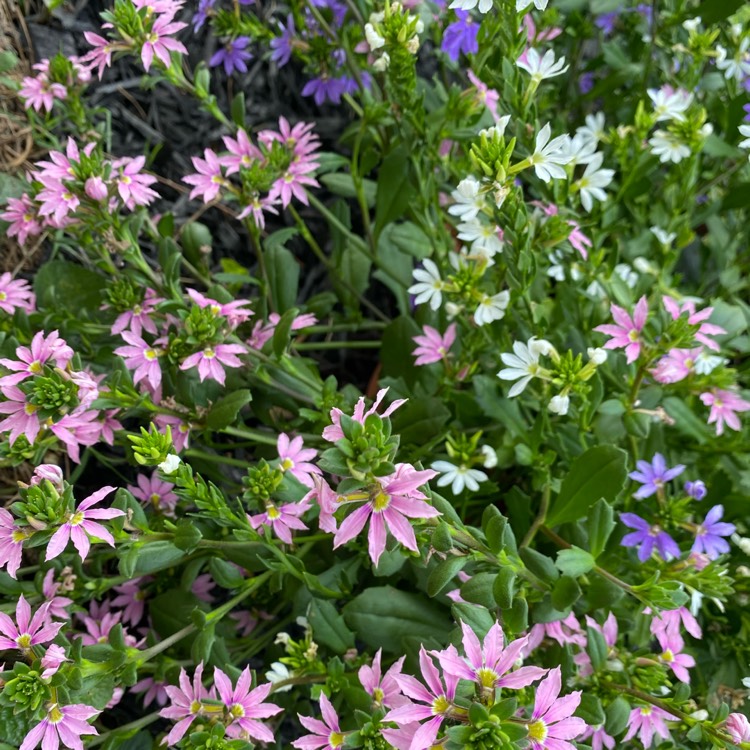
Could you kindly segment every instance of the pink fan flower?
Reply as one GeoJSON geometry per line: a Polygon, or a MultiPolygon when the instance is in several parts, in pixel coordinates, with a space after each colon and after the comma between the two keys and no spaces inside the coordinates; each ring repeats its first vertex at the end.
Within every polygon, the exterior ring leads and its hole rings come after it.
{"type": "Polygon", "coordinates": [[[622,741],[626,742],[637,735],[646,750],[652,746],[654,736],[658,736],[664,739],[670,739],[670,733],[665,720],[678,720],[676,717],[657,707],[649,705],[632,709],[628,722],[629,729],[622,741]]]}
{"type": "Polygon", "coordinates": [[[440,512],[426,502],[426,496],[417,489],[438,474],[432,470],[418,471],[409,464],[396,464],[396,472],[390,475],[376,478],[380,487],[365,504],[351,513],[341,524],[334,538],[334,550],[359,535],[370,518],[368,538],[369,555],[376,566],[385,548],[387,531],[391,532],[398,542],[408,549],[417,552],[418,548],[415,535],[408,518],[431,518],[439,516],[440,512]]]}
{"type": "Polygon", "coordinates": [[[65,747],[74,750],[83,750],[83,743],[81,737],[85,735],[98,735],[97,730],[86,721],[100,713],[96,708],[83,704],[73,704],[65,706],[54,704],[48,708],[48,714],[42,721],[29,731],[20,746],[19,750],[33,750],[41,741],[43,750],[58,750],[60,743],[65,747]]]}
{"type": "Polygon", "coordinates": [[[616,739],[608,734],[603,726],[589,726],[586,732],[581,738],[582,740],[589,739],[591,743],[592,750],[614,750],[616,743],[616,739]]]}
{"type": "Polygon", "coordinates": [[[384,717],[384,721],[393,721],[401,727],[426,720],[414,733],[409,750],[427,750],[432,747],[442,724],[451,711],[455,697],[458,678],[447,673],[444,676],[444,685],[439,671],[425,649],[421,646],[419,658],[422,676],[427,687],[412,676],[400,674],[394,677],[403,693],[413,701],[392,710],[384,717]]]}
{"type": "Polygon", "coordinates": [[[324,693],[320,694],[320,705],[323,721],[310,717],[298,715],[300,723],[312,734],[302,737],[291,743],[293,747],[303,750],[338,750],[343,747],[346,737],[341,731],[339,724],[339,718],[331,703],[324,693]]]}
{"type": "Polygon", "coordinates": [[[42,592],[48,605],[47,615],[50,622],[52,618],[60,620],[66,620],[70,619],[70,615],[66,609],[74,602],[71,598],[57,595],[62,583],[54,581],[55,572],[54,568],[50,568],[45,575],[42,586],[42,592]]]}
{"type": "Polygon", "coordinates": [[[7,401],[0,402],[0,414],[8,415],[0,423],[0,432],[9,432],[8,442],[13,445],[20,435],[25,435],[30,444],[34,443],[41,428],[39,418],[36,412],[37,408],[26,401],[26,394],[16,386],[1,386],[0,391],[7,401]]]}
{"type": "Polygon", "coordinates": [[[642,296],[636,305],[632,317],[622,308],[612,303],[610,308],[615,324],[606,324],[598,326],[593,330],[603,333],[612,337],[603,347],[607,349],[625,348],[627,363],[631,363],[637,359],[640,354],[641,344],[641,333],[646,323],[648,312],[648,304],[646,296],[642,296]]]}
{"type": "MultiPolygon", "coordinates": [[[[365,402],[364,397],[360,397],[355,407],[351,418],[363,425],[368,416],[376,413],[389,388],[385,388],[378,391],[376,398],[370,409],[365,412],[365,402]]],[[[327,426],[322,433],[322,437],[329,442],[335,442],[345,436],[340,425],[340,420],[343,413],[340,409],[335,407],[330,412],[330,417],[332,421],[332,425],[327,426]]],[[[385,409],[381,416],[386,418],[407,401],[407,399],[398,399],[385,409]]]]}
{"type": "Polygon", "coordinates": [[[14,280],[8,271],[0,275],[0,310],[10,315],[14,313],[16,309],[21,309],[28,313],[33,312],[35,305],[35,296],[28,282],[23,279],[18,279],[14,280]]]}
{"type": "Polygon", "coordinates": [[[112,178],[115,182],[120,197],[127,208],[132,211],[138,206],[144,206],[148,205],[160,196],[149,186],[157,182],[156,176],[140,173],[145,164],[145,157],[141,155],[135,158],[123,157],[112,162],[112,178]]]}
{"type": "Polygon", "coordinates": [[[670,632],[674,634],[679,634],[681,624],[689,634],[698,639],[702,638],[702,631],[700,626],[696,619],[688,609],[684,606],[673,610],[665,610],[654,613],[649,609],[644,610],[644,614],[654,614],[650,627],[651,633],[658,636],[659,633],[666,632],[670,632]]]}
{"type": "MultiPolygon", "coordinates": [[[[278,216],[278,212],[275,207],[280,202],[275,199],[271,199],[267,196],[262,198],[256,194],[248,199],[249,201],[245,207],[236,217],[239,221],[251,215],[256,226],[261,230],[265,228],[265,212],[271,213],[278,216]]],[[[256,323],[256,329],[261,323],[256,323]]]]}
{"type": "Polygon", "coordinates": [[[317,135],[312,132],[314,124],[300,122],[290,127],[289,122],[282,116],[279,121],[279,132],[269,130],[265,130],[258,133],[258,141],[269,150],[272,146],[272,142],[276,141],[292,151],[292,165],[303,166],[306,171],[311,171],[320,165],[316,162],[312,161],[310,157],[321,146],[317,135]]]}
{"type": "Polygon", "coordinates": [[[237,132],[237,138],[234,139],[228,136],[223,136],[223,140],[229,154],[219,157],[220,163],[226,167],[226,174],[231,175],[239,172],[240,168],[250,168],[256,162],[263,161],[264,157],[261,151],[250,140],[247,133],[244,129],[239,128],[237,132]]]}
{"type": "Polygon", "coordinates": [[[27,109],[32,108],[37,112],[44,108],[47,112],[52,111],[55,99],[64,100],[67,96],[67,90],[65,86],[59,83],[50,83],[46,76],[40,75],[35,77],[26,77],[22,80],[21,87],[17,94],[24,100],[24,105],[27,109]]]}
{"type": "Polygon", "coordinates": [[[167,684],[160,681],[156,681],[152,676],[139,681],[130,688],[130,692],[137,694],[144,693],[143,700],[144,707],[148,707],[154,700],[158,706],[165,706],[169,699],[167,691],[167,684]]]}
{"type": "MultiPolygon", "coordinates": [[[[88,646],[107,643],[111,630],[121,621],[121,613],[106,612],[102,615],[100,620],[89,616],[83,616],[83,625],[86,629],[86,633],[79,636],[83,644],[88,646]]],[[[132,636],[130,636],[131,643],[127,645],[132,645],[132,636]]]]}
{"type": "Polygon", "coordinates": [[[378,649],[371,665],[363,665],[358,672],[358,676],[360,683],[366,692],[373,698],[373,702],[378,706],[389,708],[395,708],[410,702],[402,694],[396,679],[401,673],[405,657],[399,658],[383,676],[381,666],[382,649],[378,649]]]}
{"type": "Polygon", "coordinates": [[[710,407],[710,412],[708,420],[708,424],[716,423],[716,435],[723,435],[725,425],[736,431],[741,430],[741,423],[736,413],[750,410],[750,403],[731,391],[714,389],[716,390],[700,394],[700,398],[703,404],[710,407]]]}
{"type": "Polygon", "coordinates": [[[440,653],[440,661],[446,673],[477,683],[485,691],[492,691],[499,687],[508,687],[514,689],[520,689],[543,677],[547,670],[532,666],[522,667],[506,675],[514,666],[526,648],[528,639],[524,637],[516,640],[504,647],[504,634],[497,621],[489,630],[481,647],[478,638],[470,626],[465,623],[461,623],[463,634],[462,641],[466,657],[460,657],[455,650],[440,653]]]}
{"type": "Polygon", "coordinates": [[[116,50],[114,44],[109,40],[91,31],[84,31],[84,36],[87,42],[94,48],[81,58],[88,63],[92,69],[96,66],[99,79],[101,79],[105,68],[111,66],[113,52],[116,50]]]}
{"type": "Polygon", "coordinates": [[[24,245],[29,236],[36,236],[42,232],[42,224],[38,219],[37,210],[28,195],[24,194],[19,198],[8,198],[5,211],[0,214],[0,218],[10,223],[7,233],[9,237],[17,236],[19,244],[24,245]]]}
{"type": "Polygon", "coordinates": [[[303,438],[299,435],[290,440],[288,434],[280,433],[277,442],[277,448],[279,455],[279,468],[285,472],[289,471],[296,479],[309,488],[313,487],[312,475],[322,473],[319,467],[308,462],[317,456],[317,450],[303,447],[303,438]]]}
{"type": "MultiPolygon", "coordinates": [[[[154,335],[157,335],[157,328],[150,316],[154,311],[158,303],[165,301],[159,297],[153,289],[147,288],[142,301],[134,306],[131,310],[127,310],[119,314],[112,326],[111,333],[117,335],[128,329],[137,336],[141,336],[143,330],[154,335]]],[[[106,305],[101,309],[107,309],[106,305]]]]}
{"type": "Polygon", "coordinates": [[[254,313],[249,309],[242,309],[251,304],[249,300],[243,299],[234,300],[228,303],[221,303],[211,298],[207,297],[193,289],[188,289],[187,292],[193,302],[201,308],[210,307],[215,315],[219,315],[226,318],[228,323],[233,329],[249,319],[254,313]]]}
{"type": "MultiPolygon", "coordinates": [[[[257,321],[253,329],[251,336],[247,342],[250,347],[257,350],[262,349],[266,342],[272,338],[276,327],[281,317],[278,313],[271,313],[266,324],[261,321],[257,321]]],[[[317,318],[311,314],[303,314],[296,317],[293,321],[291,327],[292,331],[300,330],[313,325],[317,322],[317,318]]]]}
{"type": "Polygon", "coordinates": [[[698,357],[702,351],[702,347],[692,349],[673,349],[669,351],[667,355],[660,359],[655,368],[650,371],[658,382],[666,384],[676,383],[686,378],[695,372],[695,364],[698,357]]]}
{"type": "Polygon", "coordinates": [[[490,88],[483,82],[469,69],[467,73],[471,84],[475,87],[477,94],[477,102],[487,107],[496,123],[501,119],[498,113],[499,95],[497,91],[490,88]]]}
{"type": "Polygon", "coordinates": [[[695,666],[695,659],[691,656],[682,652],[684,645],[683,639],[677,634],[672,631],[664,630],[656,634],[662,651],[658,657],[659,661],[669,667],[680,681],[689,684],[690,681],[689,668],[695,666]]]}
{"type": "Polygon", "coordinates": [[[539,685],[537,689],[534,708],[528,728],[528,738],[534,750],[576,750],[576,746],[568,741],[579,737],[586,731],[587,726],[584,720],[573,715],[581,700],[581,691],[576,691],[559,698],[561,687],[561,671],[559,666],[549,671],[548,675],[539,685]]]}
{"type": "Polygon", "coordinates": [[[246,516],[253,529],[270,526],[276,536],[288,545],[293,542],[291,530],[305,530],[309,528],[299,519],[312,505],[304,498],[298,503],[288,503],[278,506],[269,501],[266,505],[266,512],[252,516],[246,516]]]}
{"type": "Polygon", "coordinates": [[[688,323],[691,325],[699,325],[699,329],[695,335],[695,339],[714,351],[719,351],[720,345],[708,336],[727,334],[726,330],[717,325],[705,322],[711,315],[713,311],[713,307],[707,307],[700,311],[696,312],[695,303],[691,301],[685,302],[681,305],[675,300],[668,296],[664,296],[663,301],[664,307],[673,319],[677,320],[682,314],[688,314],[688,323]]]}
{"type": "Polygon", "coordinates": [[[55,330],[48,334],[41,331],[36,333],[32,339],[29,347],[21,346],[16,348],[17,361],[5,358],[0,358],[0,365],[17,373],[0,378],[0,386],[15,385],[28,377],[40,374],[43,370],[44,365],[50,362],[57,368],[64,369],[74,355],[73,351],[55,330]]]}
{"type": "Polygon", "coordinates": [[[174,720],[179,720],[161,743],[171,747],[176,745],[186,733],[193,722],[201,713],[203,709],[202,700],[214,698],[213,688],[210,693],[202,686],[202,677],[204,668],[202,660],[195,670],[192,685],[183,667],[181,668],[179,678],[179,687],[168,685],[165,689],[171,702],[170,706],[162,709],[159,713],[161,717],[174,720]]]}
{"type": "Polygon", "coordinates": [[[319,182],[305,173],[309,170],[304,167],[293,163],[281,177],[274,181],[268,194],[268,200],[273,201],[280,199],[282,207],[286,208],[290,204],[293,197],[298,199],[303,205],[308,205],[308,199],[305,186],[315,187],[319,187],[319,182]]]}
{"type": "Polygon", "coordinates": [[[191,424],[185,420],[173,415],[159,414],[154,417],[154,422],[161,432],[166,432],[166,428],[170,426],[174,449],[178,453],[188,447],[191,424]]]}
{"type": "Polygon", "coordinates": [[[731,713],[727,718],[725,724],[725,728],[731,737],[735,744],[746,743],[750,742],[750,723],[745,715],[738,713],[731,713]]]}
{"type": "Polygon", "coordinates": [[[442,336],[436,329],[426,325],[423,328],[423,335],[411,337],[413,341],[419,345],[412,353],[412,356],[417,357],[414,364],[417,366],[426,365],[438,362],[446,357],[456,337],[456,324],[453,322],[442,336]]]}
{"type": "Polygon", "coordinates": [[[232,721],[227,727],[227,735],[232,738],[249,738],[263,742],[274,742],[274,737],[270,729],[257,719],[268,718],[280,713],[283,709],[273,704],[263,702],[274,686],[269,682],[250,690],[251,678],[249,667],[244,668],[234,689],[228,676],[215,666],[214,671],[214,683],[232,721]]]}
{"type": "Polygon", "coordinates": [[[182,181],[194,186],[190,194],[190,199],[200,196],[206,204],[218,197],[221,187],[228,184],[222,173],[222,164],[215,152],[207,148],[204,151],[204,159],[197,157],[191,157],[196,173],[185,176],[182,181]]]}
{"type": "Polygon", "coordinates": [[[13,517],[8,510],[0,508],[0,568],[7,566],[7,573],[16,580],[18,568],[21,564],[23,543],[29,536],[21,526],[17,526],[13,517]]]}
{"type": "Polygon", "coordinates": [[[146,505],[158,510],[166,515],[174,516],[174,510],[179,500],[178,496],[172,491],[175,485],[159,478],[159,474],[155,473],[149,478],[142,474],[137,476],[137,486],[128,486],[127,489],[138,499],[146,505]]]}
{"type": "Polygon", "coordinates": [[[339,500],[339,496],[320,475],[312,475],[313,486],[313,490],[305,496],[306,498],[315,499],[320,507],[319,524],[320,529],[328,533],[336,533],[337,529],[337,522],[334,515],[338,507],[339,500]]]}
{"type": "Polygon", "coordinates": [[[141,57],[144,68],[148,73],[155,55],[162,63],[168,69],[171,65],[170,50],[187,55],[187,50],[184,45],[169,36],[178,32],[188,25],[183,22],[174,22],[171,16],[167,15],[156,18],[150,30],[147,34],[141,50],[141,57]]]}
{"type": "Polygon", "coordinates": [[[145,379],[155,389],[159,388],[162,378],[161,368],[158,359],[163,353],[163,351],[146,342],[142,337],[131,331],[122,331],[121,336],[128,345],[119,347],[113,352],[122,357],[127,368],[134,371],[132,381],[136,384],[145,379]]]}
{"type": "Polygon", "coordinates": [[[151,581],[151,577],[145,576],[136,578],[114,587],[114,591],[119,595],[111,601],[112,607],[122,607],[122,619],[123,623],[129,623],[136,626],[143,618],[145,611],[145,606],[146,592],[144,589],[145,584],[151,581]]]}
{"type": "Polygon", "coordinates": [[[68,519],[53,535],[48,544],[45,560],[49,561],[62,553],[71,539],[82,560],[84,560],[90,548],[90,537],[99,539],[114,547],[114,540],[109,531],[95,520],[110,519],[125,515],[123,511],[117,509],[91,508],[117,488],[110,486],[106,486],[95,492],[80,503],[76,511],[69,515],[68,519]]]}
{"type": "MultiPolygon", "coordinates": [[[[591,239],[581,231],[580,227],[577,222],[571,220],[566,223],[573,228],[567,239],[571,246],[578,251],[585,261],[588,257],[588,250],[592,245],[591,239]]],[[[523,17],[529,19],[531,15],[523,17]]]]}
{"type": "Polygon", "coordinates": [[[16,624],[6,613],[0,612],[0,650],[19,650],[25,652],[37,645],[43,645],[54,639],[64,623],[54,623],[46,624],[48,604],[42,604],[32,616],[30,606],[21,593],[16,606],[16,624]]]}
{"type": "Polygon", "coordinates": [[[191,592],[198,598],[208,603],[214,602],[217,598],[210,592],[217,586],[209,572],[196,577],[191,586],[191,592]]]}
{"type": "Polygon", "coordinates": [[[225,382],[225,372],[222,365],[232,368],[242,367],[242,362],[236,355],[246,353],[246,348],[239,344],[221,344],[213,346],[207,346],[202,350],[187,357],[180,366],[180,370],[187,370],[193,367],[197,366],[199,377],[201,382],[208,378],[215,380],[222,386],[225,382]]]}
{"type": "Polygon", "coordinates": [[[60,666],[65,662],[73,661],[66,657],[64,649],[60,646],[53,644],[48,647],[45,654],[40,661],[40,665],[43,670],[41,677],[46,680],[56,674],[60,666]]]}

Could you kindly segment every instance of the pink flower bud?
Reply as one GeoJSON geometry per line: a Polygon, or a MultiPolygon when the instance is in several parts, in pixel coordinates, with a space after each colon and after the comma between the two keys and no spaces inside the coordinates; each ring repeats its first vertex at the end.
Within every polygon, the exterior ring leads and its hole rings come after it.
{"type": "Polygon", "coordinates": [[[108,193],[107,187],[102,178],[97,176],[88,178],[85,183],[85,192],[87,196],[93,200],[100,201],[104,200],[107,197],[108,193]]]}
{"type": "Polygon", "coordinates": [[[727,718],[725,726],[726,730],[737,744],[750,741],[750,724],[745,716],[739,713],[731,713],[727,718]]]}
{"type": "Polygon", "coordinates": [[[35,469],[30,481],[31,486],[37,485],[43,480],[48,480],[59,490],[63,490],[63,472],[59,466],[51,464],[42,464],[35,469]]]}

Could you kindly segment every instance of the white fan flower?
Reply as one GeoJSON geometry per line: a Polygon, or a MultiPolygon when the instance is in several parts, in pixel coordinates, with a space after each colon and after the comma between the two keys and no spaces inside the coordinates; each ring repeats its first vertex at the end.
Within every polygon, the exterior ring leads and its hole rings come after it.
{"type": "Polygon", "coordinates": [[[543,80],[563,74],[568,70],[569,66],[565,64],[565,56],[556,60],[555,55],[553,50],[547,50],[542,57],[534,48],[529,48],[517,61],[517,66],[530,74],[533,80],[537,85],[543,80]]]}
{"type": "Polygon", "coordinates": [[[423,259],[423,268],[418,268],[413,271],[413,277],[417,282],[407,289],[410,294],[416,295],[415,304],[417,305],[429,302],[431,309],[436,311],[440,308],[442,301],[442,292],[445,287],[445,282],[442,281],[439,270],[434,262],[428,258],[423,259]]]}
{"type": "Polygon", "coordinates": [[[681,122],[685,120],[684,113],[689,107],[693,100],[693,94],[683,89],[675,89],[667,85],[657,89],[648,89],[647,92],[653,103],[657,122],[665,120],[676,120],[681,122]]]}
{"type": "Polygon", "coordinates": [[[463,464],[457,466],[447,461],[440,460],[432,463],[430,468],[443,474],[437,481],[437,486],[442,487],[451,484],[451,489],[454,495],[458,495],[466,488],[472,491],[478,491],[480,482],[487,481],[488,477],[486,473],[480,470],[470,468],[463,464]]]}
{"type": "Polygon", "coordinates": [[[662,130],[656,130],[649,142],[652,148],[652,152],[659,157],[662,163],[672,162],[677,163],[690,156],[691,152],[690,148],[679,140],[676,136],[668,131],[662,130]]]}
{"type": "Polygon", "coordinates": [[[569,136],[565,134],[550,140],[551,130],[550,124],[546,123],[537,135],[535,143],[535,150],[530,159],[538,178],[548,183],[551,179],[564,179],[568,176],[562,166],[569,162],[569,158],[562,150],[569,136]]]}
{"type": "Polygon", "coordinates": [[[585,125],[577,128],[576,135],[580,135],[584,140],[591,140],[597,143],[603,139],[605,135],[605,117],[603,113],[588,114],[585,119],[585,125]]]}
{"type": "Polygon", "coordinates": [[[473,177],[467,177],[459,183],[456,189],[452,192],[451,196],[456,203],[448,208],[448,213],[452,215],[460,217],[462,221],[470,221],[476,218],[485,206],[485,196],[480,192],[481,186],[480,182],[473,177]]]}
{"type": "Polygon", "coordinates": [[[503,318],[510,299],[510,293],[506,290],[494,295],[495,296],[484,295],[474,314],[474,320],[477,325],[481,326],[503,318]]]}
{"type": "Polygon", "coordinates": [[[514,397],[520,394],[532,379],[544,373],[544,369],[539,363],[539,357],[552,351],[553,347],[549,342],[532,337],[525,343],[518,341],[513,343],[513,354],[507,353],[501,354],[501,360],[507,367],[499,371],[497,375],[500,379],[508,381],[518,381],[510,388],[509,397],[514,397]]]}
{"type": "Polygon", "coordinates": [[[579,180],[574,183],[574,187],[580,191],[581,202],[584,208],[587,212],[591,212],[594,200],[605,201],[607,198],[604,188],[610,184],[614,175],[614,170],[605,168],[606,169],[600,169],[603,159],[603,154],[597,152],[587,166],[584,173],[579,180]]]}

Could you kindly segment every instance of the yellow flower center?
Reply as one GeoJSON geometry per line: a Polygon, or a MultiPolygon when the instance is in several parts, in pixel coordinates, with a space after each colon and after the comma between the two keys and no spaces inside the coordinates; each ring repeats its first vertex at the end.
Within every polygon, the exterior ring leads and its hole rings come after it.
{"type": "Polygon", "coordinates": [[[49,709],[48,718],[47,716],[49,722],[55,724],[60,722],[64,718],[63,714],[58,707],[56,703],[49,709]]]}
{"type": "Polygon", "coordinates": [[[390,502],[391,497],[382,491],[379,491],[373,498],[372,502],[373,506],[373,510],[376,512],[381,512],[387,508],[390,502]]]}
{"type": "Polygon", "coordinates": [[[216,354],[214,350],[210,348],[206,348],[205,350],[204,348],[203,354],[205,358],[210,359],[215,358],[216,354]]]}
{"type": "Polygon", "coordinates": [[[662,653],[661,658],[662,660],[668,663],[670,663],[674,660],[674,656],[673,652],[669,649],[667,649],[662,653]]]}
{"type": "Polygon", "coordinates": [[[121,175],[120,180],[121,184],[127,185],[131,184],[132,180],[128,175],[121,175]]]}
{"type": "Polygon", "coordinates": [[[438,715],[445,714],[449,709],[451,705],[450,701],[444,696],[440,696],[432,703],[432,711],[434,715],[438,715]]]}
{"type": "Polygon", "coordinates": [[[268,516],[270,520],[275,520],[281,517],[281,513],[275,505],[269,504],[266,510],[268,516]]]}
{"type": "Polygon", "coordinates": [[[7,299],[7,295],[5,292],[1,292],[0,290],[0,301],[6,301],[7,299]]]}
{"type": "Polygon", "coordinates": [[[245,716],[245,711],[242,705],[238,703],[235,703],[229,708],[229,712],[232,717],[236,718],[240,718],[245,716]]]}
{"type": "Polygon", "coordinates": [[[332,732],[328,738],[329,745],[333,748],[338,748],[343,746],[345,740],[345,736],[338,732],[332,732]]]}
{"type": "Polygon", "coordinates": [[[635,342],[638,341],[639,337],[639,333],[637,330],[633,329],[628,332],[628,338],[631,342],[635,342]]]}
{"type": "Polygon", "coordinates": [[[373,694],[373,699],[376,704],[381,704],[384,698],[384,693],[382,689],[378,687],[374,689],[373,694]]]}
{"type": "Polygon", "coordinates": [[[528,738],[537,742],[544,742],[548,734],[548,730],[545,722],[541,720],[538,720],[528,725],[528,738]]]}
{"type": "Polygon", "coordinates": [[[191,714],[196,714],[200,712],[202,707],[202,705],[200,701],[193,701],[190,705],[190,709],[189,709],[191,714]]]}
{"type": "Polygon", "coordinates": [[[481,685],[486,688],[489,688],[494,686],[499,677],[496,672],[490,669],[486,668],[481,668],[477,673],[481,685]]]}
{"type": "Polygon", "coordinates": [[[29,365],[28,371],[33,374],[38,374],[42,372],[42,366],[40,361],[36,360],[29,365]]]}
{"type": "Polygon", "coordinates": [[[25,650],[29,649],[31,645],[31,635],[26,633],[19,635],[19,637],[15,640],[20,649],[25,650]]]}
{"type": "Polygon", "coordinates": [[[12,532],[11,537],[12,542],[17,544],[22,542],[29,537],[24,531],[17,529],[12,532]]]}
{"type": "Polygon", "coordinates": [[[69,524],[72,526],[76,526],[82,524],[84,520],[84,514],[81,512],[76,512],[70,519],[69,524]]]}
{"type": "Polygon", "coordinates": [[[288,470],[293,468],[294,467],[294,463],[291,459],[287,458],[286,458],[281,462],[280,467],[283,471],[288,471],[288,470]]]}

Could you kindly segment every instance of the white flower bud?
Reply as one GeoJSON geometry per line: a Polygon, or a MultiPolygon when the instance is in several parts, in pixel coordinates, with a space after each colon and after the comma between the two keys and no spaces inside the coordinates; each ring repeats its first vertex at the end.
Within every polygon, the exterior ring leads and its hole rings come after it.
{"type": "Polygon", "coordinates": [[[533,338],[528,343],[529,351],[539,355],[547,356],[553,352],[554,348],[552,344],[546,340],[533,338]]]}
{"type": "Polygon", "coordinates": [[[690,32],[698,31],[696,30],[700,25],[702,21],[701,17],[697,17],[685,20],[682,25],[684,29],[690,32]]]}
{"type": "Polygon", "coordinates": [[[174,454],[169,454],[165,460],[158,465],[158,468],[165,474],[170,475],[177,471],[182,461],[178,455],[174,454]]]}
{"type": "Polygon", "coordinates": [[[379,72],[384,72],[388,68],[390,60],[389,54],[385,51],[380,58],[373,63],[373,69],[379,72]]]}
{"type": "Polygon", "coordinates": [[[385,39],[379,35],[371,23],[367,23],[364,28],[366,40],[369,46],[372,51],[379,49],[385,45],[385,39]]]}
{"type": "Polygon", "coordinates": [[[548,405],[548,408],[550,412],[560,415],[567,415],[570,401],[569,396],[558,394],[551,399],[548,405]]]}
{"type": "Polygon", "coordinates": [[[414,36],[407,42],[406,47],[409,52],[414,55],[418,52],[420,42],[418,37],[414,36]]]}
{"type": "Polygon", "coordinates": [[[422,20],[418,19],[415,25],[415,29],[416,33],[421,34],[424,30],[424,25],[422,20]]]}
{"type": "Polygon", "coordinates": [[[490,446],[485,444],[481,446],[480,450],[484,457],[483,464],[483,468],[493,468],[497,465],[498,461],[497,454],[495,450],[490,446]]]}
{"type": "Polygon", "coordinates": [[[606,362],[608,354],[606,350],[600,347],[595,348],[587,348],[587,354],[589,358],[594,364],[598,366],[606,362]]]}

